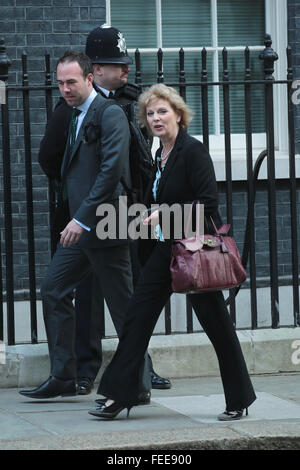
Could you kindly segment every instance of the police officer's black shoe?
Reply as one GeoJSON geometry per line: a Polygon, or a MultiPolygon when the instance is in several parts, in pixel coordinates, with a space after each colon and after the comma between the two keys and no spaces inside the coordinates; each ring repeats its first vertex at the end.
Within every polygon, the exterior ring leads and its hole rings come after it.
{"type": "Polygon", "coordinates": [[[151,375],[151,379],[152,389],[170,389],[171,387],[171,383],[169,379],[163,378],[161,377],[153,371],[149,374],[151,375]]]}
{"type": "Polygon", "coordinates": [[[77,390],[79,395],[87,395],[91,393],[93,389],[94,383],[91,379],[84,377],[79,377],[77,380],[77,390]]]}

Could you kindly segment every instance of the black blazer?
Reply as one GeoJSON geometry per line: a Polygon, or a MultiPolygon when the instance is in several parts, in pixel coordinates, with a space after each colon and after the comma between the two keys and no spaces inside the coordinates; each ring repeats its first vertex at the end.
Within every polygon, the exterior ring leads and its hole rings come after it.
{"type": "MultiPolygon", "coordinates": [[[[72,111],[72,107],[68,106],[64,99],[60,98],[54,110],[52,115],[47,124],[45,134],[40,144],[40,148],[38,156],[38,160],[42,169],[47,176],[56,183],[56,191],[59,193],[61,176],[61,167],[66,146],[72,111]]],[[[70,219],[69,206],[59,200],[55,211],[53,224],[50,228],[54,246],[59,240],[61,231],[63,230],[70,219]]],[[[117,103],[121,105],[125,112],[127,111],[126,106],[137,100],[140,92],[140,87],[129,83],[118,89],[114,97],[117,103]]],[[[101,90],[94,86],[99,95],[106,99],[106,97],[101,90]]]]}
{"type": "MultiPolygon", "coordinates": [[[[175,144],[167,162],[158,185],[156,204],[162,204],[187,203],[199,200],[205,207],[205,216],[211,216],[216,219],[217,224],[219,223],[218,208],[218,195],[216,179],[212,160],[205,145],[190,135],[185,131],[180,129],[176,139],[175,144]]],[[[147,206],[155,203],[152,192],[153,180],[147,189],[145,202],[147,206]]],[[[161,151],[160,148],[156,154],[156,163],[161,151]]]]}
{"type": "MultiPolygon", "coordinates": [[[[71,155],[66,160],[67,152],[67,146],[60,171],[64,176],[58,197],[52,232],[55,242],[58,242],[60,232],[73,217],[92,230],[84,231],[79,241],[80,246],[91,248],[97,248],[101,245],[110,246],[123,245],[127,240],[112,238],[101,240],[96,236],[96,227],[100,219],[96,214],[97,206],[106,203],[113,204],[118,215],[118,198],[123,192],[123,187],[119,180],[123,177],[129,186],[129,152],[130,134],[127,117],[119,105],[113,104],[104,110],[100,123],[98,116],[99,112],[106,100],[98,93],[91,104],[80,127],[71,155]],[[66,201],[62,196],[63,186],[67,191],[66,201]]],[[[55,114],[61,116],[64,112],[66,105],[62,103],[56,110],[55,114]]],[[[58,158],[54,158],[51,168],[58,170],[58,158]]],[[[51,129],[54,129],[51,118],[51,129]]],[[[60,142],[63,142],[62,133],[60,142]]],[[[50,133],[46,133],[48,138],[50,133]]]]}
{"type": "MultiPolygon", "coordinates": [[[[153,197],[152,188],[155,176],[148,186],[145,199],[145,204],[148,208],[153,204],[164,204],[171,205],[176,203],[183,204],[199,201],[204,204],[205,222],[205,233],[214,233],[210,218],[212,217],[217,227],[221,224],[221,219],[218,212],[218,199],[217,186],[213,164],[212,160],[205,145],[190,135],[185,130],[180,129],[176,139],[175,144],[162,173],[157,190],[157,197],[155,202],[153,197]]],[[[141,263],[144,264],[156,241],[152,241],[147,242],[141,241],[139,249],[141,263]]],[[[158,149],[155,160],[157,164],[157,157],[161,154],[161,149],[158,149]]],[[[195,228],[195,207],[194,205],[193,216],[193,224],[195,228]]],[[[172,238],[172,228],[171,230],[171,240],[172,238]]]]}

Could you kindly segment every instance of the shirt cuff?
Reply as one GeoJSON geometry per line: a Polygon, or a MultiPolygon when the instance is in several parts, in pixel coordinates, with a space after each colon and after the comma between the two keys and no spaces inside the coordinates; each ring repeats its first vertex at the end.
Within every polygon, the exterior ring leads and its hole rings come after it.
{"type": "Polygon", "coordinates": [[[88,231],[91,231],[91,228],[86,226],[87,225],[82,224],[81,222],[74,218],[72,219],[83,228],[88,231]]]}

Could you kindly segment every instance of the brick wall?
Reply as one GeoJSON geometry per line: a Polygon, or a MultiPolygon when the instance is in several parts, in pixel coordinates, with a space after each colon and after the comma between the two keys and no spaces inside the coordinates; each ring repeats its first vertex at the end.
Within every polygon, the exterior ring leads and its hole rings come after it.
{"type": "MultiPolygon", "coordinates": [[[[21,77],[20,57],[25,49],[30,59],[28,66],[31,83],[40,83],[43,78],[44,64],[43,58],[45,51],[50,53],[53,65],[66,49],[70,48],[77,49],[82,49],[85,43],[86,36],[91,29],[105,22],[105,0],[1,0],[0,33],[5,39],[9,56],[13,62],[10,68],[10,83],[20,83],[21,77]]],[[[52,65],[52,70],[56,69],[52,65]]]]}

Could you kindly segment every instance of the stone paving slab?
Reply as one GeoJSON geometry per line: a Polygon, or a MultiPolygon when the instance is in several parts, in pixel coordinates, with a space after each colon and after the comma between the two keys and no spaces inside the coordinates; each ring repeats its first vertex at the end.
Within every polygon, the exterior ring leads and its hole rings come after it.
{"type": "Polygon", "coordinates": [[[90,396],[40,401],[26,399],[18,394],[16,389],[0,389],[0,450],[30,449],[75,450],[83,449],[112,450],[199,449],[203,450],[218,449],[234,450],[243,449],[300,449],[300,374],[281,374],[279,375],[255,376],[251,377],[259,399],[250,407],[248,417],[232,423],[222,423],[216,420],[216,415],[224,410],[224,401],[220,377],[204,377],[173,380],[171,390],[153,390],[151,405],[132,408],[129,420],[124,410],[115,420],[108,421],[99,419],[88,414],[88,410],[95,406],[94,399],[98,397],[94,391],[90,396]]]}
{"type": "MultiPolygon", "coordinates": [[[[168,408],[173,411],[189,417],[193,420],[198,421],[202,423],[219,424],[219,422],[216,418],[220,409],[224,406],[224,399],[223,395],[217,395],[213,394],[208,396],[176,397],[163,397],[154,399],[153,401],[168,408]]],[[[300,406],[291,401],[282,399],[264,392],[259,392],[257,395],[257,400],[252,404],[247,418],[247,422],[252,421],[300,419],[300,406]]],[[[245,423],[245,420],[240,421],[245,423]]]]}

